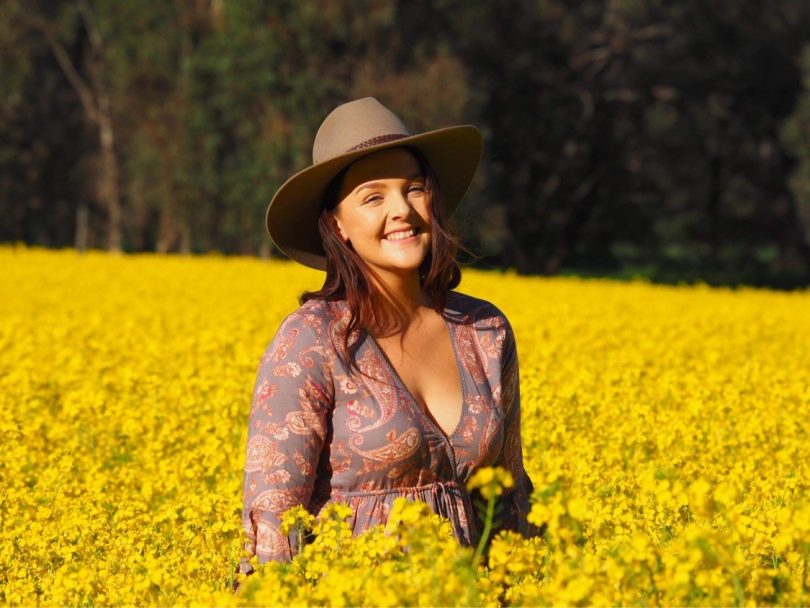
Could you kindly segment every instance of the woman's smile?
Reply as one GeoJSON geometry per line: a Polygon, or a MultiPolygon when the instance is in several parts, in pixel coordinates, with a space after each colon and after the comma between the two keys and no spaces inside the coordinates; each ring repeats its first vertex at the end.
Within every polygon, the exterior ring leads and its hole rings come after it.
{"type": "Polygon", "coordinates": [[[389,233],[385,235],[384,239],[390,242],[395,242],[399,244],[405,244],[417,242],[416,236],[420,233],[418,228],[407,228],[405,229],[400,229],[389,233]]]}

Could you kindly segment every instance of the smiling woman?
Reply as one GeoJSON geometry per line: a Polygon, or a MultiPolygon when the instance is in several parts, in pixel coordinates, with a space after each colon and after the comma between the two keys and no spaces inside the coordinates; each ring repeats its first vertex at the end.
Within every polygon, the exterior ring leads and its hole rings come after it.
{"type": "Polygon", "coordinates": [[[516,483],[503,497],[500,527],[533,535],[539,532],[526,521],[532,484],[524,469],[520,433],[520,399],[517,353],[512,330],[505,316],[491,304],[453,291],[461,275],[455,257],[459,244],[446,228],[446,219],[460,203],[476,171],[481,153],[481,133],[473,126],[460,126],[412,135],[392,112],[370,97],[339,106],[323,121],[313,145],[313,164],[288,180],[268,205],[268,230],[278,246],[297,262],[327,271],[322,289],[302,295],[302,305],[285,319],[260,361],[250,414],[243,489],[243,527],[247,538],[246,554],[239,571],[251,573],[250,557],[261,562],[291,559],[299,549],[297,537],[281,534],[280,517],[290,507],[302,505],[315,516],[329,503],[340,502],[350,505],[354,533],[386,521],[395,497],[420,500],[451,521],[460,543],[473,546],[480,538],[482,526],[465,485],[476,470],[488,466],[506,467],[516,483]]]}

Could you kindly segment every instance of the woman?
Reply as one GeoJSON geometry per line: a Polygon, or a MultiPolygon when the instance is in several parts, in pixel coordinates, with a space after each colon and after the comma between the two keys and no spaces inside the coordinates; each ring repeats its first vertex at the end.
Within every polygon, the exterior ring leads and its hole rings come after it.
{"type": "MultiPolygon", "coordinates": [[[[313,145],[313,165],[290,178],[275,195],[268,208],[267,225],[272,239],[291,259],[327,272],[322,290],[302,295],[302,305],[285,319],[260,362],[250,416],[244,482],[243,526],[248,539],[245,549],[260,560],[290,560],[299,549],[296,539],[280,533],[280,515],[299,503],[316,515],[326,503],[338,501],[351,505],[354,533],[385,521],[395,497],[424,501],[452,522],[459,542],[475,546],[481,529],[464,484],[478,467],[501,465],[511,471],[516,486],[504,495],[500,527],[535,534],[526,520],[532,484],[524,470],[521,445],[518,369],[514,338],[507,319],[490,303],[451,291],[459,283],[460,272],[454,258],[457,246],[444,224],[466,193],[480,160],[483,139],[475,126],[459,126],[412,136],[397,117],[372,97],[341,105],[323,121],[313,145]]],[[[252,570],[244,559],[239,570],[248,573],[252,570]]]]}

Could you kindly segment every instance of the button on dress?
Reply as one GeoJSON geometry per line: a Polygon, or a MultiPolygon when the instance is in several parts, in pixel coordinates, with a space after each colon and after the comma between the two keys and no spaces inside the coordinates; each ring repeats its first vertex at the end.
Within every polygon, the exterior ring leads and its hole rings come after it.
{"type": "MultiPolygon", "coordinates": [[[[242,522],[248,555],[257,555],[259,563],[290,560],[299,550],[296,534],[283,535],[280,530],[280,515],[291,506],[302,505],[315,516],[326,505],[335,501],[350,505],[353,513],[350,523],[355,535],[371,526],[385,523],[395,498],[424,501],[435,512],[449,519],[461,545],[476,546],[482,529],[465,484],[479,467],[502,466],[512,473],[516,485],[502,496],[501,528],[515,530],[527,536],[537,535],[537,529],[526,521],[533,484],[524,469],[520,433],[520,401],[517,354],[512,330],[505,316],[492,303],[450,291],[443,316],[451,339],[461,380],[463,401],[460,420],[453,432],[445,433],[406,387],[376,341],[365,331],[355,331],[348,342],[360,372],[351,369],[344,355],[343,334],[351,314],[345,301],[309,300],[285,319],[260,360],[251,406],[244,473],[242,522]]],[[[251,569],[245,557],[238,570],[250,574],[251,569]]]]}

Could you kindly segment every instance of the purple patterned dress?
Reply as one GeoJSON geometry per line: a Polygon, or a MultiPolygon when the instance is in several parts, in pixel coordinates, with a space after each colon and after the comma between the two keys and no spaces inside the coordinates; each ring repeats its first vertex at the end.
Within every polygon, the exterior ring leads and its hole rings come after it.
{"type": "MultiPolygon", "coordinates": [[[[520,403],[517,354],[512,330],[505,316],[490,303],[450,291],[444,315],[458,365],[463,394],[462,416],[455,430],[447,436],[410,393],[376,342],[364,331],[356,331],[348,341],[362,375],[350,369],[344,357],[342,336],[350,315],[346,302],[308,301],[287,317],[260,360],[250,415],[244,474],[242,525],[247,538],[246,549],[262,563],[271,560],[288,561],[297,553],[296,538],[280,533],[280,516],[286,509],[302,503],[315,516],[329,502],[343,502],[353,507],[352,528],[356,534],[375,524],[385,523],[395,497],[425,501],[435,512],[451,520],[459,543],[475,546],[482,528],[464,485],[478,467],[501,465],[512,473],[516,485],[502,497],[501,527],[534,536],[538,531],[526,521],[533,484],[524,469],[520,433],[520,403]]],[[[251,569],[245,558],[238,569],[249,574],[251,569]]]]}

